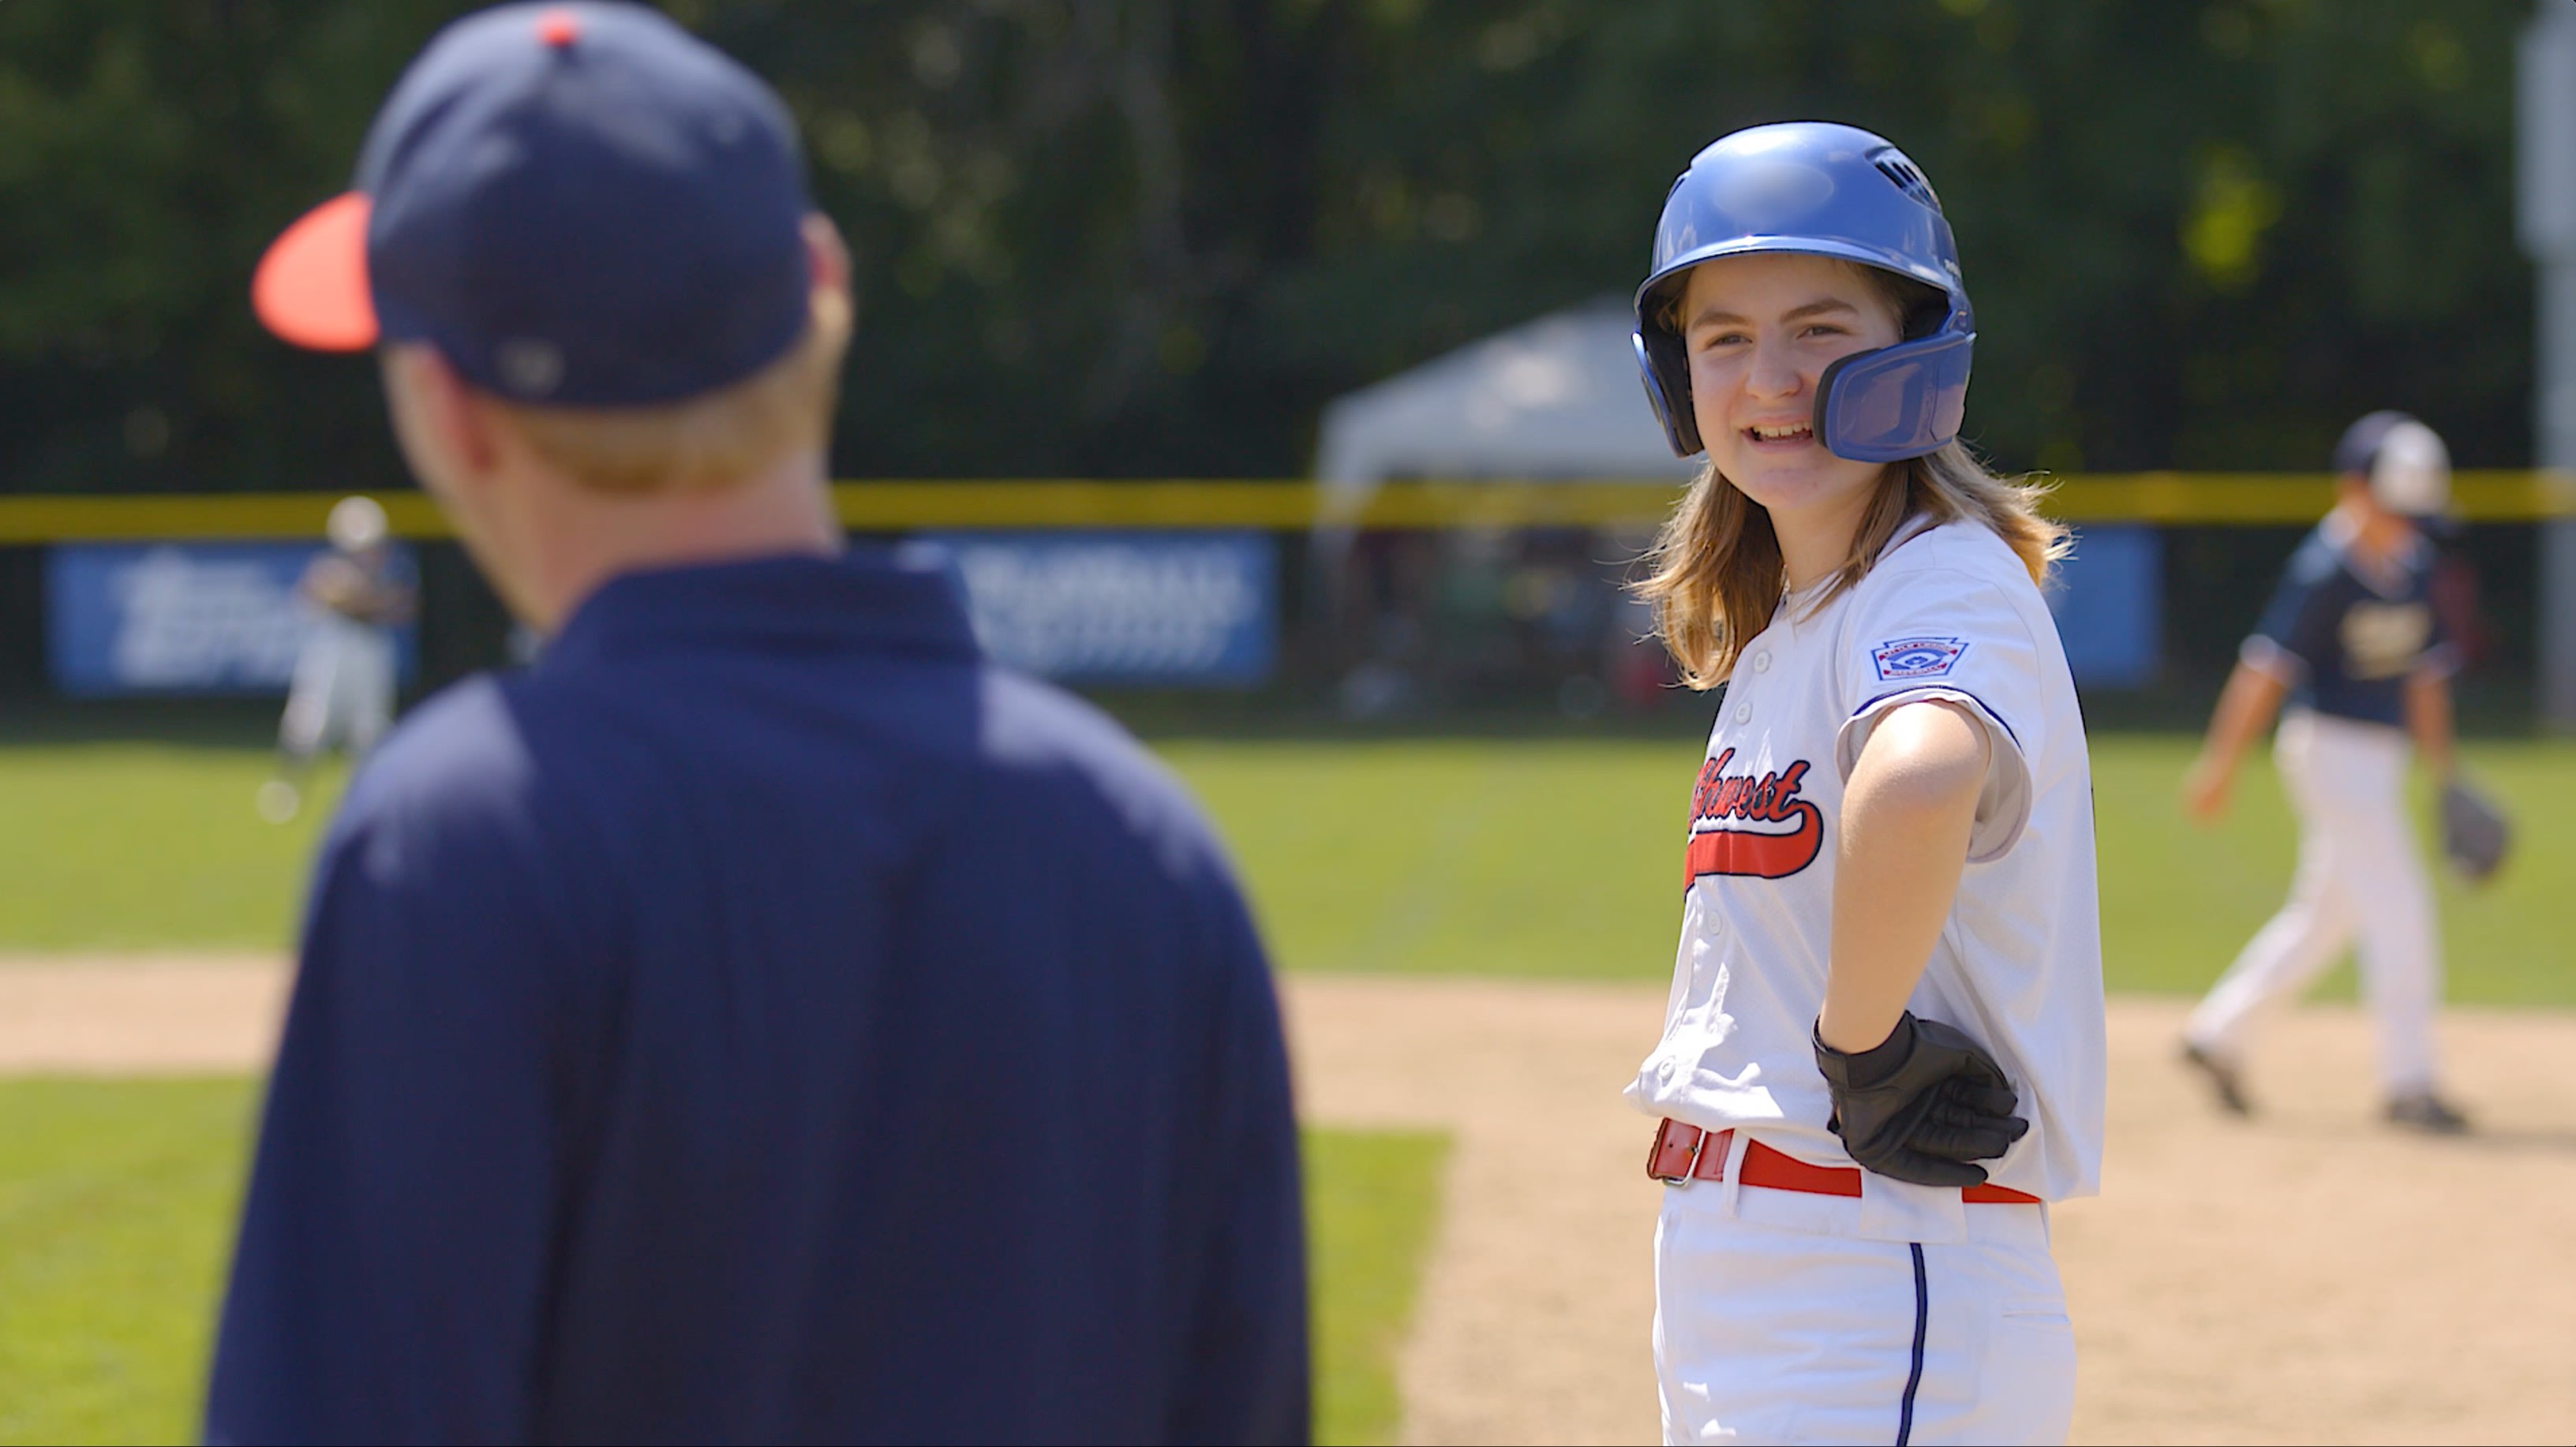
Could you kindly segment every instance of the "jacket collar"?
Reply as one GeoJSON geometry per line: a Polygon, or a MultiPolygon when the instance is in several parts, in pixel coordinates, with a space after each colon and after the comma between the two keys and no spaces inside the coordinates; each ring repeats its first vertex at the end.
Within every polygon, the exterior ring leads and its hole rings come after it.
{"type": "Polygon", "coordinates": [[[760,653],[865,650],[973,658],[978,652],[955,574],[936,551],[862,546],[835,557],[791,555],[628,573],[612,578],[581,604],[546,648],[541,666],[549,671],[675,651],[738,650],[760,653]]]}

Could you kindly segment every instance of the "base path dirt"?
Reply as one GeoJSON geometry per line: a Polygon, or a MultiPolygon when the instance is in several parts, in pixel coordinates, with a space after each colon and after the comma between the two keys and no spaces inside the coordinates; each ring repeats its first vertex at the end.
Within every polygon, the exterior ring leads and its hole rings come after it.
{"type": "MultiPolygon", "coordinates": [[[[2367,1021],[2348,1007],[2297,1011],[2268,1036],[2251,1083],[2263,1112],[2250,1122],[2221,1116],[2172,1058],[2182,1003],[2128,998],[2113,1003],[2105,1195],[2058,1208],[2053,1231],[2081,1351],[2076,1442],[2571,1442],[2576,1429],[2576,1016],[2455,1010],[2442,1028],[2451,1080],[2480,1131],[2456,1141],[2401,1135],[2376,1124],[2367,1021]]],[[[1664,1003],[1661,988],[1302,977],[1286,991],[1307,1113],[1325,1123],[1444,1126],[1455,1138],[1445,1214],[1402,1369],[1411,1441],[1634,1442],[1657,1435],[1650,1353],[1652,1228],[1661,1190],[1641,1175],[1647,1128],[1617,1094],[1653,1040],[1664,1003]]]]}
{"type": "MultiPolygon", "coordinates": [[[[2077,1442],[2571,1442],[2576,1430],[2576,1015],[2454,1010],[2442,1029],[2452,1083],[2480,1130],[2457,1141],[2402,1136],[2375,1124],[2367,1021],[2347,1007],[2293,1013],[2267,1041],[2252,1082],[2263,1112],[2250,1122],[2220,1116],[2171,1057],[2181,1004],[2125,998],[2112,1005],[2110,1128],[2104,1197],[2058,1208],[2054,1232],[2082,1357],[2075,1431],[2077,1442]]],[[[1285,994],[1305,1113],[1326,1125],[1438,1126],[1454,1136],[1443,1218],[1401,1368],[1410,1441],[1632,1442],[1657,1435],[1649,1351],[1651,1230],[1661,1191],[1641,1176],[1646,1127],[1617,1094],[1651,1042],[1664,1003],[1661,988],[1301,976],[1285,994]]],[[[0,960],[0,1073],[159,1073],[258,1070],[273,1049],[287,979],[281,964],[262,957],[0,960]]]]}
{"type": "Polygon", "coordinates": [[[281,1024],[289,972],[273,954],[86,956],[70,961],[0,955],[0,1073],[162,1074],[248,1071],[265,1067],[281,1024]]]}

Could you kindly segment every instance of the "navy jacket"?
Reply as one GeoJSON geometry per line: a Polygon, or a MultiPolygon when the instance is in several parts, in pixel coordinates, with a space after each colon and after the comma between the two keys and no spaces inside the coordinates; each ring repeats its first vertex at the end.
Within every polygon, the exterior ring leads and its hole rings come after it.
{"type": "Polygon", "coordinates": [[[2428,593],[2438,555],[2432,544],[2419,538],[2380,569],[2363,569],[2343,532],[2330,520],[2302,540],[2244,652],[2248,661],[2292,685],[2291,702],[2336,717],[2395,726],[2404,724],[2404,685],[2418,671],[2455,672],[2458,658],[2428,593]]]}
{"type": "Polygon", "coordinates": [[[1261,948],[1219,850],[1185,794],[1120,729],[1077,701],[980,659],[947,573],[871,552],[634,574],[603,587],[527,674],[472,679],[424,706],[361,772],[323,850],[219,1332],[205,1426],[210,1440],[1288,1441],[1308,1434],[1307,1326],[1297,1159],[1280,1023],[1261,948]]]}

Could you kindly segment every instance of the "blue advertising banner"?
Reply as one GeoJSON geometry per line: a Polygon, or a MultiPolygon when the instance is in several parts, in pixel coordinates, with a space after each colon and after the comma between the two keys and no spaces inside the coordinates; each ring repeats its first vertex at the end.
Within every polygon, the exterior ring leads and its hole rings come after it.
{"type": "MultiPolygon", "coordinates": [[[[48,550],[45,580],[49,671],[58,690],[71,695],[284,693],[306,634],[319,615],[297,597],[298,582],[313,559],[328,550],[317,544],[191,544],[61,545],[48,550]]],[[[414,667],[413,628],[396,629],[398,670],[407,681],[414,667]]],[[[396,566],[409,576],[411,557],[396,545],[396,566]]]]}
{"type": "Polygon", "coordinates": [[[2073,678],[2080,685],[2111,688],[2138,688],[2153,683],[2161,663],[2163,537],[2151,526],[2100,526],[2080,528],[2072,555],[2064,561],[2047,594],[2073,678]]]}
{"type": "Polygon", "coordinates": [[[992,656],[1029,672],[1065,682],[1247,687],[1267,679],[1276,661],[1277,605],[1275,542],[1264,532],[948,533],[924,538],[948,551],[961,575],[977,638],[992,656]]]}

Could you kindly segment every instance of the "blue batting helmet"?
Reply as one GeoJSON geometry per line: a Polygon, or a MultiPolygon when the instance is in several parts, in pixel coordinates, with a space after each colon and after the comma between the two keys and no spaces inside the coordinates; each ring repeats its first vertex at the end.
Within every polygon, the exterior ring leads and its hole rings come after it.
{"type": "Polygon", "coordinates": [[[1923,172],[1885,138],[1857,128],[1823,121],[1754,126],[1723,137],[1696,155],[1669,192],[1656,232],[1651,273],[1637,293],[1635,346],[1649,399],[1678,456],[1704,450],[1692,409],[1686,347],[1667,314],[1691,267],[1714,258],[1760,252],[1800,253],[1837,258],[1890,271],[1942,294],[1948,306],[1936,325],[1910,326],[1899,344],[1842,358],[1827,369],[1817,387],[1815,434],[1832,453],[1851,460],[1885,462],[1925,455],[1955,439],[1962,425],[1975,325],[1950,227],[1923,172]]]}

